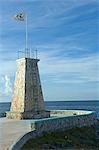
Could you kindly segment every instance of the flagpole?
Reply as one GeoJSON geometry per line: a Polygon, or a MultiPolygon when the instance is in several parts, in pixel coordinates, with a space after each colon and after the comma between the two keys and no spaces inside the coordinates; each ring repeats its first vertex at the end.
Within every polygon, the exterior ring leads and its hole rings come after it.
{"type": "Polygon", "coordinates": [[[28,55],[26,54],[28,50],[27,51],[28,45],[28,23],[27,14],[26,14],[25,27],[25,55],[28,55]]]}

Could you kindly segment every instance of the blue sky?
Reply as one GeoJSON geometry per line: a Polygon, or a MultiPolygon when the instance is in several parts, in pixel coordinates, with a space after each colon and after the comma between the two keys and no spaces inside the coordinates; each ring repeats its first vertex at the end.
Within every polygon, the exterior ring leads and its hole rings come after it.
{"type": "Polygon", "coordinates": [[[99,100],[98,89],[99,84],[98,71],[98,47],[97,43],[98,29],[98,21],[97,4],[96,0],[13,0],[0,0],[0,102],[12,101],[11,100],[13,93],[14,80],[15,76],[16,67],[17,51],[24,48],[25,40],[25,26],[24,22],[17,22],[13,20],[13,16],[19,12],[26,12],[28,15],[28,47],[33,48],[37,48],[39,52],[39,56],[40,60],[39,65],[43,91],[45,100],[99,100]]]}

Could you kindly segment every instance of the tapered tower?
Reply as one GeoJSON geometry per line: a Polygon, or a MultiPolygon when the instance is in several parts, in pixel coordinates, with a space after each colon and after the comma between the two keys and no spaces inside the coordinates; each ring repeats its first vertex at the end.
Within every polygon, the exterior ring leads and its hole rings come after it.
{"type": "Polygon", "coordinates": [[[10,112],[7,112],[7,118],[18,119],[25,119],[40,118],[49,117],[49,112],[47,111],[45,111],[44,101],[41,84],[40,79],[40,77],[38,67],[38,63],[39,59],[29,58],[22,58],[17,60],[17,68],[15,82],[14,88],[14,92],[12,100],[10,112]]]}

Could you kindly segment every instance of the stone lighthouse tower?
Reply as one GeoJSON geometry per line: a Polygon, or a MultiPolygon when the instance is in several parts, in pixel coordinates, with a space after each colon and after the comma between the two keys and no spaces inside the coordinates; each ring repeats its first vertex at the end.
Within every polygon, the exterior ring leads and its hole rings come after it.
{"type": "Polygon", "coordinates": [[[30,58],[30,49],[28,49],[28,30],[27,26],[28,28],[27,22],[28,24],[27,17],[28,16],[26,13],[20,12],[22,13],[17,13],[14,17],[15,20],[21,22],[25,21],[25,57],[17,60],[17,68],[15,81],[13,98],[12,100],[10,112],[7,112],[7,118],[18,119],[25,119],[40,118],[49,117],[49,112],[47,111],[45,111],[43,95],[42,90],[39,73],[38,67],[38,63],[39,59],[37,59],[37,49],[36,52],[36,58],[30,58]],[[29,57],[28,55],[29,53],[29,57]]]}
{"type": "Polygon", "coordinates": [[[15,82],[14,87],[14,91],[11,106],[10,112],[7,112],[7,118],[18,119],[25,119],[40,118],[49,117],[49,115],[50,115],[48,111],[45,111],[44,101],[43,96],[42,90],[39,73],[38,67],[38,63],[39,59],[29,58],[22,58],[17,60],[17,68],[15,82]]]}

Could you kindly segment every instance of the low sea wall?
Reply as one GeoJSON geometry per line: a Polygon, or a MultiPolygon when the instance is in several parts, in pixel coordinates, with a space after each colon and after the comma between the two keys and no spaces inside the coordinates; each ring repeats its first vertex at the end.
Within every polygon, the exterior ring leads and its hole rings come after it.
{"type": "Polygon", "coordinates": [[[54,113],[54,117],[50,118],[43,119],[37,120],[33,122],[31,122],[31,128],[35,128],[39,133],[39,134],[43,132],[53,132],[57,130],[62,130],[66,129],[64,130],[69,129],[74,127],[78,127],[87,126],[94,125],[96,122],[96,116],[95,112],[89,111],[91,112],[85,111],[52,111],[51,113],[52,117],[54,113]]]}
{"type": "Polygon", "coordinates": [[[97,120],[96,113],[92,111],[85,111],[73,110],[69,110],[63,111],[65,110],[59,111],[61,110],[57,111],[59,110],[55,111],[57,110],[53,111],[50,111],[52,117],[51,118],[37,119],[31,120],[31,130],[35,130],[33,131],[32,131],[26,134],[22,137],[19,139],[18,140],[16,143],[11,146],[11,150],[17,150],[17,149],[19,150],[29,139],[34,138],[38,136],[42,136],[44,132],[48,133],[51,132],[62,130],[62,131],[68,129],[74,128],[77,127],[90,126],[96,124],[97,120]]]}

